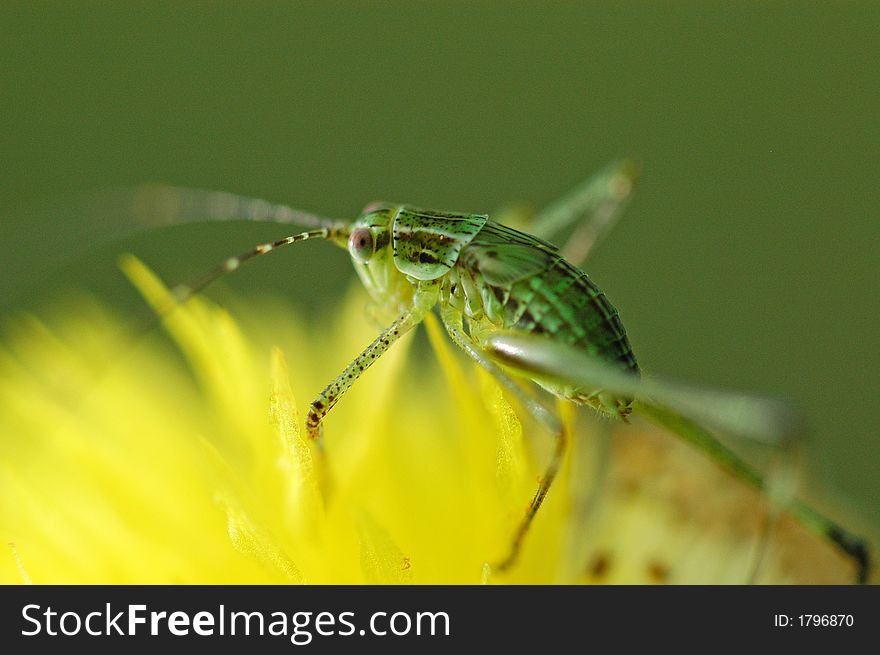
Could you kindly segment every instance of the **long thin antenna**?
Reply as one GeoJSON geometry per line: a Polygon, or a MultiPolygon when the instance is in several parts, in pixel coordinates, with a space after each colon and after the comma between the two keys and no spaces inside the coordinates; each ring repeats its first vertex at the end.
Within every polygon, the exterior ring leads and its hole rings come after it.
{"type": "Polygon", "coordinates": [[[341,222],[282,204],[270,202],[262,199],[225,192],[160,184],[147,184],[130,190],[131,196],[129,211],[136,224],[148,227],[206,221],[221,221],[244,220],[273,222],[315,228],[336,226],[341,222]]]}
{"type": "Polygon", "coordinates": [[[209,272],[189,283],[179,284],[172,290],[172,300],[167,306],[157,308],[153,316],[132,338],[129,347],[154,330],[169,314],[221,277],[238,269],[243,264],[259,256],[267,254],[287,245],[312,239],[336,240],[344,236],[347,229],[347,224],[341,224],[333,227],[324,227],[290,236],[271,242],[260,244],[243,253],[228,258],[209,272]]]}
{"type": "Polygon", "coordinates": [[[253,221],[297,225],[302,229],[333,228],[348,224],[340,219],[334,219],[266,200],[224,192],[152,183],[134,187],[118,187],[89,191],[69,197],[0,208],[0,214],[14,213],[21,220],[11,221],[11,227],[22,226],[20,234],[10,234],[10,243],[29,243],[28,248],[9,248],[0,259],[0,277],[13,279],[22,270],[28,270],[27,285],[5,289],[0,298],[0,311],[14,308],[19,300],[40,289],[66,266],[85,255],[105,249],[112,243],[162,226],[223,221],[253,221]]]}
{"type": "Polygon", "coordinates": [[[221,277],[238,269],[241,265],[258,256],[267,254],[287,245],[311,239],[318,238],[328,240],[336,240],[346,227],[341,225],[332,227],[324,227],[258,245],[239,255],[227,258],[224,262],[206,274],[191,283],[178,285],[173,289],[174,303],[166,310],[162,309],[157,312],[156,320],[160,320],[175,308],[203,290],[212,283],[221,277]]]}

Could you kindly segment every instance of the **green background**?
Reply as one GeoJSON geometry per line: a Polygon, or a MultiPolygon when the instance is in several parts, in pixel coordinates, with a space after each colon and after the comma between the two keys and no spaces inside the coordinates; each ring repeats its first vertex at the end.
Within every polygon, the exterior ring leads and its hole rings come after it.
{"type": "MultiPolygon", "coordinates": [[[[286,231],[275,226],[211,225],[159,230],[96,248],[99,233],[125,232],[124,221],[104,230],[99,212],[84,211],[76,199],[86,190],[155,180],[266,197],[334,216],[351,216],[368,201],[383,198],[438,208],[490,211],[514,199],[544,204],[619,155],[636,156],[644,174],[630,211],[586,267],[620,310],[643,368],[670,378],[788,395],[808,411],[814,427],[811,470],[825,485],[855,499],[865,513],[880,519],[878,459],[878,298],[877,267],[880,143],[880,3],[504,3],[105,3],[6,3],[0,4],[0,246],[0,295],[6,308],[38,303],[54,291],[86,286],[122,303],[127,287],[112,263],[118,251],[134,250],[171,280],[187,279],[232,253],[286,231]]],[[[344,253],[319,243],[254,263],[225,283],[238,293],[283,292],[310,310],[333,304],[352,275],[344,253]]]]}

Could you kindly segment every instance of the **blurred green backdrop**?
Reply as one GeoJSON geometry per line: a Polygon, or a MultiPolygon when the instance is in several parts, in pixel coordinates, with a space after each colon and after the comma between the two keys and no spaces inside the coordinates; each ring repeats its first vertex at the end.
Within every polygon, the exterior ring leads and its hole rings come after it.
{"type": "MultiPolygon", "coordinates": [[[[217,225],[158,230],[94,248],[96,223],[74,201],[84,190],[157,181],[258,195],[330,215],[351,216],[368,201],[383,198],[441,208],[489,211],[515,199],[544,204],[614,158],[633,154],[644,171],[632,208],[587,268],[620,309],[644,369],[683,380],[783,394],[807,409],[815,428],[811,454],[814,476],[880,519],[878,291],[877,273],[880,131],[880,3],[617,2],[613,3],[293,3],[5,3],[0,4],[0,246],[0,295],[7,310],[51,298],[51,292],[82,286],[137,306],[113,263],[120,250],[134,250],[170,280],[188,279],[229,254],[286,231],[275,226],[217,225]]],[[[256,263],[225,282],[238,293],[283,292],[310,310],[333,303],[352,274],[345,254],[319,242],[256,263]]]]}

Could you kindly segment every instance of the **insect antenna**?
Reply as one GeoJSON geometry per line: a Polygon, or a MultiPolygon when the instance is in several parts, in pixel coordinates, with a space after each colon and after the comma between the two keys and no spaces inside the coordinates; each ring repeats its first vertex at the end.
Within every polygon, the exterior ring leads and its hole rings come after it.
{"type": "MultiPolygon", "coordinates": [[[[109,374],[138,344],[155,330],[178,308],[219,278],[238,269],[242,264],[261,255],[267,254],[287,245],[313,239],[334,239],[347,237],[348,223],[340,223],[333,227],[325,227],[296,234],[271,242],[264,243],[236,256],[230,257],[209,272],[189,283],[179,284],[172,289],[170,296],[165,303],[154,307],[153,313],[136,328],[127,334],[109,357],[92,370],[93,388],[97,388],[97,383],[109,374]]],[[[119,265],[129,276],[139,263],[134,256],[125,254],[119,257],[119,265]]],[[[83,406],[88,396],[88,392],[84,390],[72,400],[71,409],[77,410],[83,406]]]]}
{"type": "Polygon", "coordinates": [[[229,221],[243,220],[297,225],[308,228],[332,228],[341,222],[299,209],[257,198],[227,192],[152,183],[119,191],[130,194],[127,210],[136,225],[150,227],[198,222],[229,221]]]}
{"type": "MultiPolygon", "coordinates": [[[[246,262],[292,244],[312,239],[334,240],[341,245],[346,244],[351,225],[346,221],[335,221],[304,212],[293,214],[283,210],[284,206],[278,205],[270,212],[252,212],[251,216],[257,220],[283,217],[320,223],[319,227],[255,246],[248,250],[225,260],[206,273],[186,283],[177,285],[157,303],[153,301],[152,313],[122,335],[100,361],[89,363],[89,384],[81,387],[60,399],[73,417],[86,408],[88,401],[100,387],[100,382],[106,378],[132,353],[139,343],[151,334],[178,308],[218,279],[236,270],[246,262]]],[[[118,259],[119,265],[130,278],[139,263],[133,255],[123,254],[118,259]]],[[[247,203],[251,200],[229,194],[220,194],[247,203]]],[[[208,217],[217,219],[226,215],[215,213],[208,217]]],[[[194,198],[208,198],[200,192],[197,192],[194,198]]]]}
{"type": "Polygon", "coordinates": [[[287,245],[311,239],[333,240],[347,235],[348,221],[333,219],[282,204],[228,192],[151,183],[137,187],[116,189],[112,193],[122,200],[125,214],[138,229],[150,229],[163,226],[203,222],[228,221],[249,221],[291,224],[314,229],[274,241],[260,244],[245,252],[227,259],[213,269],[190,282],[176,285],[172,291],[172,300],[167,305],[157,308],[151,319],[133,335],[128,345],[132,345],[157,328],[165,317],[221,277],[238,269],[243,263],[287,245]]]}
{"type": "MultiPolygon", "coordinates": [[[[348,226],[344,223],[338,223],[330,227],[323,227],[293,235],[274,241],[260,244],[241,254],[227,258],[224,262],[205,274],[189,283],[179,284],[173,288],[170,302],[157,308],[151,320],[134,335],[128,345],[132,345],[156,328],[169,314],[217,280],[227,274],[234,272],[243,264],[259,256],[267,254],[285,246],[312,239],[336,240],[346,236],[348,226]]],[[[125,260],[120,263],[125,268],[125,260]]]]}
{"type": "MultiPolygon", "coordinates": [[[[172,290],[170,298],[166,303],[155,308],[153,314],[136,329],[130,333],[106,366],[102,366],[96,373],[96,379],[100,379],[110,371],[115,364],[123,359],[124,355],[160,326],[164,320],[178,308],[218,279],[237,270],[241,265],[259,256],[267,254],[285,246],[312,239],[338,240],[347,238],[349,226],[346,222],[332,223],[326,219],[319,219],[327,222],[327,226],[285,237],[275,241],[260,244],[238,255],[230,257],[208,272],[190,282],[176,285],[172,290]]],[[[120,267],[127,272],[133,268],[134,258],[130,255],[122,255],[119,260],[120,267]]]]}
{"type": "MultiPolygon", "coordinates": [[[[65,267],[118,241],[161,227],[186,224],[225,221],[253,221],[295,225],[302,229],[334,228],[346,223],[282,204],[231,193],[153,183],[138,186],[116,187],[93,190],[65,198],[55,198],[0,208],[2,214],[10,213],[24,220],[11,222],[28,228],[19,236],[22,240],[33,234],[41,235],[28,248],[8,249],[0,260],[0,276],[27,269],[32,283],[31,288],[38,288],[41,281],[50,282],[60,276],[65,267]]],[[[14,288],[0,296],[0,311],[14,308],[19,300],[26,299],[25,288],[14,288]]],[[[17,242],[18,235],[13,234],[10,243],[17,242]]]]}

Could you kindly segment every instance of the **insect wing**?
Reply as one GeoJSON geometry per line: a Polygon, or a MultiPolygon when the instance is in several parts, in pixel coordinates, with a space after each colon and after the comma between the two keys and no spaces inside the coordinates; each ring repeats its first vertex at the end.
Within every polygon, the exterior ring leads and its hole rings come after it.
{"type": "Polygon", "coordinates": [[[485,227],[463,251],[462,258],[468,268],[481,274],[485,282],[493,286],[506,287],[522,279],[539,274],[547,269],[560,258],[555,246],[537,238],[489,220],[485,227]]]}

